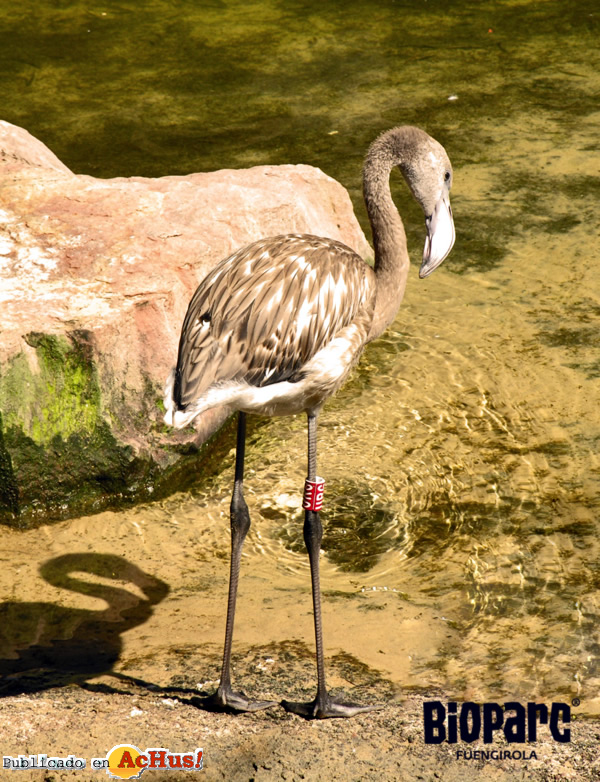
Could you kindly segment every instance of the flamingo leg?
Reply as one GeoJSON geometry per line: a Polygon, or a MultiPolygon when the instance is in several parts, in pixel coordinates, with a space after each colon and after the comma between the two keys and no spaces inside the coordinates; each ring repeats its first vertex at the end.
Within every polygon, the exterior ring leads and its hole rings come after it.
{"type": "Polygon", "coordinates": [[[250,519],[247,505],[243,496],[243,481],[246,429],[246,414],[239,411],[236,450],[235,478],[230,510],[231,534],[231,550],[230,573],[226,627],[221,676],[218,688],[214,694],[205,700],[204,705],[217,710],[240,712],[257,711],[278,704],[274,701],[255,701],[248,699],[242,692],[234,692],[231,685],[230,663],[238,585],[243,544],[250,527],[250,519]]]}
{"type": "MultiPolygon", "coordinates": [[[[308,703],[284,701],[280,703],[286,710],[307,718],[351,717],[357,714],[381,708],[378,704],[365,706],[349,703],[343,703],[331,697],[327,691],[325,675],[321,604],[319,560],[323,530],[318,511],[305,510],[304,539],[310,562],[316,650],[317,674],[317,693],[315,699],[308,703]]],[[[308,480],[314,481],[316,477],[317,413],[311,411],[308,415],[308,480]]]]}

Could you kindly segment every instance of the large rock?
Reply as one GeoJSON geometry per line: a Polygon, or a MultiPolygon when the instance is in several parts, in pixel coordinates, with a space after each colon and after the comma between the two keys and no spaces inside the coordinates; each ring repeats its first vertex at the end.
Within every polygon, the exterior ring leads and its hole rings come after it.
{"type": "Polygon", "coordinates": [[[191,295],[210,267],[234,250],[262,236],[288,232],[307,232],[340,239],[365,256],[371,251],[353,213],[350,199],[341,185],[315,168],[303,165],[268,166],[152,179],[136,177],[105,180],[74,174],[39,141],[22,129],[0,120],[0,521],[22,525],[98,510],[123,499],[144,499],[173,485],[185,455],[194,454],[223,421],[223,411],[209,411],[192,431],[175,432],[162,425],[161,399],[163,383],[176,358],[178,333],[191,295]]]}

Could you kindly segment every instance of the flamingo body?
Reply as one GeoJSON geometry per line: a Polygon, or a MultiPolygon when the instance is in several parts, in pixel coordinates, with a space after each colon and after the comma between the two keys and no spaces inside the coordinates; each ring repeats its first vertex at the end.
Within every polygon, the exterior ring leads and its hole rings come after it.
{"type": "MultiPolygon", "coordinates": [[[[258,240],[220,262],[201,282],[190,303],[181,331],[177,364],[168,379],[165,390],[166,422],[176,427],[186,426],[204,411],[220,405],[239,411],[234,488],[231,505],[231,533],[232,547],[229,594],[221,680],[217,691],[205,702],[208,708],[251,712],[274,705],[272,701],[254,701],[231,688],[230,661],[242,546],[251,523],[243,492],[246,413],[281,415],[306,411],[308,418],[308,486],[316,487],[316,418],[322,405],[344,382],[366,344],[383,332],[393,320],[402,301],[410,265],[404,228],[391,196],[389,182],[391,170],[397,165],[424,213],[427,232],[419,276],[426,277],[445,259],[454,243],[454,226],[449,198],[453,170],[443,147],[419,128],[404,126],[383,133],[369,148],[363,170],[364,197],[373,235],[375,262],[372,269],[353,250],[336,240],[295,233],[258,240]]],[[[319,559],[322,530],[317,505],[312,505],[305,494],[304,536],[311,569],[317,664],[317,696],[309,703],[281,701],[285,709],[307,718],[349,717],[375,707],[340,702],[328,693],[325,682],[319,575],[319,559]]]]}

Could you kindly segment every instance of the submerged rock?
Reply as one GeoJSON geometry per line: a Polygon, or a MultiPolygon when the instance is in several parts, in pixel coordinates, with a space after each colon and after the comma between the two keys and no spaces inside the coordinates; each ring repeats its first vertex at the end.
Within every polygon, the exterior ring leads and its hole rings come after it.
{"type": "Polygon", "coordinates": [[[340,239],[364,256],[371,251],[354,216],[349,196],[341,185],[314,167],[303,165],[267,166],[152,179],[139,177],[104,180],[72,173],[50,150],[24,130],[0,120],[0,522],[24,526],[99,510],[124,500],[141,500],[170,490],[185,458],[193,457],[226,417],[224,410],[207,411],[194,428],[177,433],[162,424],[162,386],[176,359],[179,330],[191,295],[211,267],[234,250],[260,237],[289,232],[306,232],[340,239]]]}

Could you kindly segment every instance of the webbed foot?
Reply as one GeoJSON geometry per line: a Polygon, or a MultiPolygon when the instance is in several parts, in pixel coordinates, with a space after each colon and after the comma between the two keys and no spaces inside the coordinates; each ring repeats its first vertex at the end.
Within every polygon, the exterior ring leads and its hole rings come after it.
{"type": "Polygon", "coordinates": [[[229,688],[223,688],[219,687],[212,695],[202,699],[201,704],[202,707],[211,711],[231,712],[235,713],[242,712],[254,712],[274,706],[278,705],[278,701],[262,700],[252,700],[246,697],[244,693],[236,692],[229,688]]]}
{"type": "Polygon", "coordinates": [[[382,705],[362,705],[350,703],[344,703],[326,694],[325,697],[317,697],[311,702],[306,703],[283,700],[281,704],[286,711],[297,714],[307,719],[345,718],[352,717],[358,714],[373,711],[382,708],[382,705]]]}

